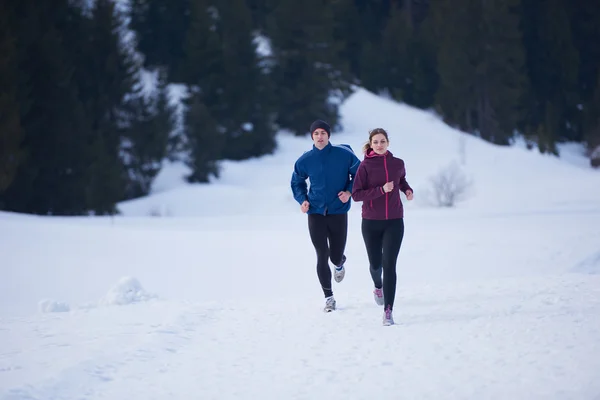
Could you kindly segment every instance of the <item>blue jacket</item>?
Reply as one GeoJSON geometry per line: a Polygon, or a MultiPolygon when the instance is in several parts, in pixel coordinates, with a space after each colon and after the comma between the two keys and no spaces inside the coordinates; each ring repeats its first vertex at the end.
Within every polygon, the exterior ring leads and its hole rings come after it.
{"type": "Polygon", "coordinates": [[[301,205],[306,199],[310,204],[308,214],[343,214],[349,211],[352,199],[344,203],[338,198],[338,193],[343,190],[352,193],[353,181],[357,171],[360,161],[349,145],[333,145],[329,143],[321,151],[313,145],[312,150],[306,152],[296,161],[291,179],[291,187],[295,200],[301,205]],[[308,190],[306,179],[310,179],[310,189],[308,190]]]}

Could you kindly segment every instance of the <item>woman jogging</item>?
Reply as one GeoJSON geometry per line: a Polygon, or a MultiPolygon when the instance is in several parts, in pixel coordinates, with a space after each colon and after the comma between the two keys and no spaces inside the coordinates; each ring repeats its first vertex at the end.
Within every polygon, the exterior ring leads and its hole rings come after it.
{"type": "Polygon", "coordinates": [[[369,141],[363,146],[364,158],[359,167],[353,185],[352,196],[353,200],[362,202],[362,224],[361,228],[370,266],[370,271],[374,285],[374,297],[378,305],[384,305],[383,325],[390,325],[394,324],[392,313],[396,289],[396,264],[404,233],[403,207],[400,195],[400,190],[404,193],[409,201],[413,199],[413,191],[406,180],[406,174],[404,160],[395,157],[388,149],[389,141],[387,132],[380,127],[369,132],[369,141]]]}

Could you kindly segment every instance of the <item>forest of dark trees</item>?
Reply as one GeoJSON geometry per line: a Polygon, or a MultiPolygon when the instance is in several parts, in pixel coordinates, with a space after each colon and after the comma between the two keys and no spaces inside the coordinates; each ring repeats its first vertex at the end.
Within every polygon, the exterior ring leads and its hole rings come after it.
{"type": "Polygon", "coordinates": [[[422,109],[434,110],[449,125],[504,147],[523,137],[533,151],[558,155],[557,145],[564,141],[584,144],[592,165],[600,164],[600,6],[588,0],[111,0],[0,0],[0,210],[49,215],[108,215],[116,213],[117,202],[146,195],[165,159],[180,159],[190,167],[189,182],[208,182],[212,176],[218,177],[220,160],[242,160],[276,152],[276,133],[281,130],[307,136],[310,122],[317,118],[339,125],[338,105],[357,86],[422,109]],[[185,88],[180,113],[169,99],[170,87],[185,88]],[[258,39],[270,46],[267,55],[257,51],[258,39]],[[151,92],[144,83],[148,76],[156,78],[151,92]]]}

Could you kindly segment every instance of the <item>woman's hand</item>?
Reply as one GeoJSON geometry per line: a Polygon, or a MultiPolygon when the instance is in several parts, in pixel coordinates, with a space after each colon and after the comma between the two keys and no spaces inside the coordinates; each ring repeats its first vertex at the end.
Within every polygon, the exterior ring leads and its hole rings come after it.
{"type": "Polygon", "coordinates": [[[387,182],[383,187],[384,192],[387,193],[393,190],[394,186],[394,183],[392,182],[387,182]]]}
{"type": "Polygon", "coordinates": [[[406,193],[407,200],[413,200],[413,194],[412,190],[407,190],[406,193]]]}

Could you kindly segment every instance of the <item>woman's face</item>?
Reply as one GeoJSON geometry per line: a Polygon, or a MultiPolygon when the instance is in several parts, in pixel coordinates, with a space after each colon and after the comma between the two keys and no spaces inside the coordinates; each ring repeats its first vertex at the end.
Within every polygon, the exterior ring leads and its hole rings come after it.
{"type": "Polygon", "coordinates": [[[384,134],[375,134],[371,139],[371,148],[378,154],[382,155],[386,153],[389,144],[384,134]]]}

